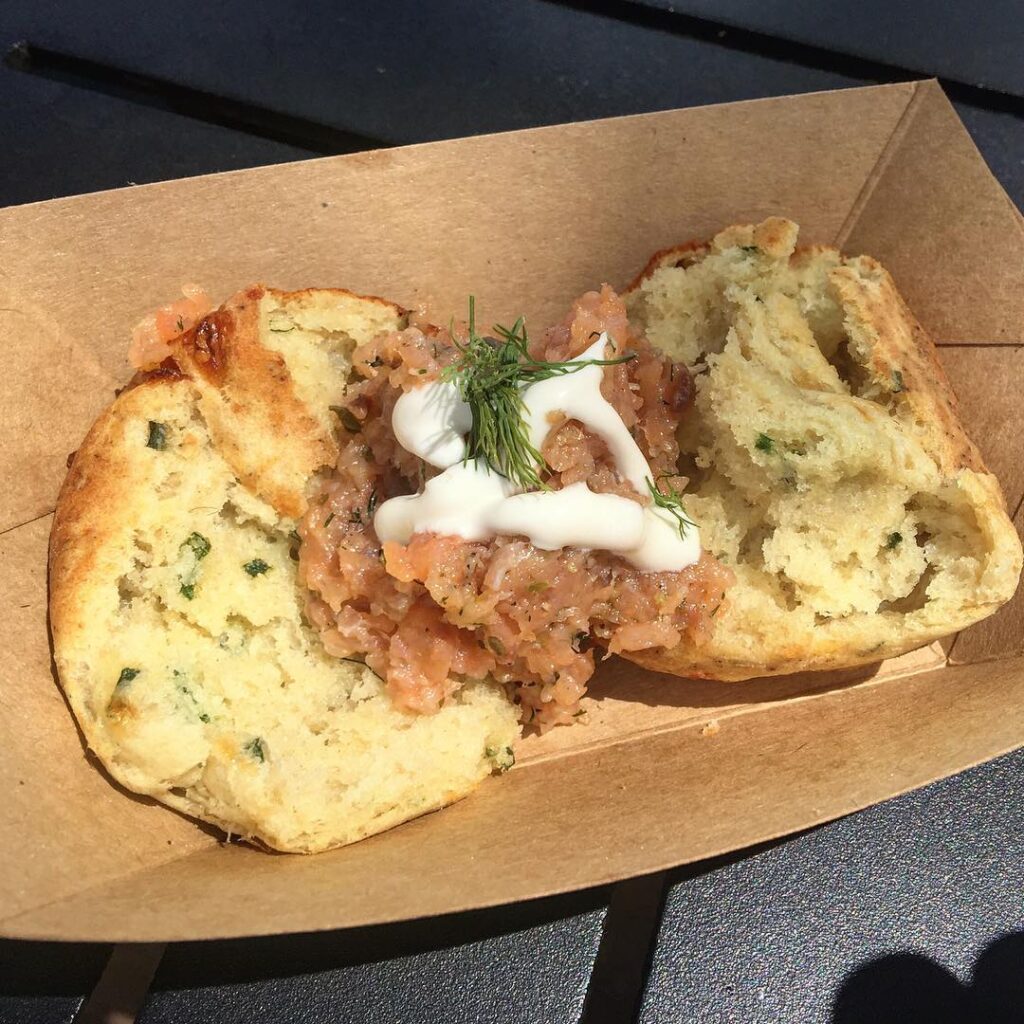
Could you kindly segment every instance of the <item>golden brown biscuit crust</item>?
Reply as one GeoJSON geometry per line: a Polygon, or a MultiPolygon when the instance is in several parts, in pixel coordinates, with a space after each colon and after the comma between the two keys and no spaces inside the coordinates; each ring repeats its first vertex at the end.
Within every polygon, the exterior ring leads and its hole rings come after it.
{"type": "Polygon", "coordinates": [[[200,406],[216,445],[241,481],[284,515],[298,518],[306,509],[304,487],[317,468],[333,463],[337,456],[336,440],[307,408],[292,385],[292,377],[282,356],[265,345],[260,332],[260,305],[265,296],[271,295],[285,305],[317,291],[377,303],[401,319],[407,311],[381,298],[356,296],[342,289],[307,289],[297,292],[282,292],[259,285],[242,290],[171,343],[174,363],[194,382],[200,397],[200,406]],[[291,454],[287,463],[268,455],[282,438],[287,442],[291,454]]]}

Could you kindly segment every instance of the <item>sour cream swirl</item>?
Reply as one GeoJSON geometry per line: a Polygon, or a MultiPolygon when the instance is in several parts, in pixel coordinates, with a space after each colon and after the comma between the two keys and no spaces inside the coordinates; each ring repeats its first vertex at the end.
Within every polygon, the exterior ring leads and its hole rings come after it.
{"type": "MultiPolygon", "coordinates": [[[[526,492],[476,459],[466,459],[466,439],[472,423],[471,411],[452,382],[434,381],[406,391],[397,401],[392,416],[392,430],[402,447],[442,472],[427,481],[421,493],[393,498],[379,505],[373,523],[380,541],[407,544],[416,533],[434,532],[482,542],[498,534],[525,536],[535,547],[547,550],[574,547],[613,551],[644,572],[678,571],[699,561],[701,549],[698,528],[689,526],[681,537],[677,522],[667,511],[613,494],[596,493],[581,481],[559,490],[526,492]]],[[[618,474],[644,496],[654,475],[644,455],[617,412],[601,393],[602,366],[588,365],[579,370],[529,385],[523,392],[530,442],[539,452],[554,425],[568,418],[577,420],[607,443],[618,474]]],[[[604,358],[609,337],[603,332],[593,345],[570,361],[579,362],[604,358]]]]}

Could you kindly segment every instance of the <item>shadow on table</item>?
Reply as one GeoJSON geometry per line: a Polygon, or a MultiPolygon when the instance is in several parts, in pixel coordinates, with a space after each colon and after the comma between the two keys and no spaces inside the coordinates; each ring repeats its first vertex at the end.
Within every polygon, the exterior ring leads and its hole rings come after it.
{"type": "Polygon", "coordinates": [[[865,965],[846,978],[835,998],[832,1024],[1003,1024],[1018,1023],[1024,1019],[1024,932],[1016,932],[994,941],[984,949],[976,961],[970,984],[964,984],[938,963],[922,955],[906,953],[888,955],[865,965]]]}
{"type": "Polygon", "coordinates": [[[111,946],[104,944],[74,944],[0,939],[0,1023],[13,1024],[71,1024],[85,999],[94,987],[110,956],[111,946]]]}
{"type": "MultiPolygon", "coordinates": [[[[80,996],[89,992],[109,959],[112,947],[108,944],[65,943],[0,939],[0,1001],[7,997],[47,997],[80,996]]],[[[0,1020],[5,1020],[2,1002],[0,1003],[0,1020]]]]}
{"type": "Polygon", "coordinates": [[[169,944],[154,983],[155,988],[196,988],[205,986],[238,985],[330,971],[461,947],[506,935],[554,926],[546,942],[568,942],[583,916],[594,917],[593,929],[599,934],[611,890],[606,886],[501,906],[387,924],[323,932],[169,944]]]}

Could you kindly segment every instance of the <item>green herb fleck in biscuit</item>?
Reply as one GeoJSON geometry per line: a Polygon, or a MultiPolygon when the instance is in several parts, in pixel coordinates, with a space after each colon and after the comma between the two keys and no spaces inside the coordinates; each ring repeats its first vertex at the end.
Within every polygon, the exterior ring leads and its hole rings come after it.
{"type": "Polygon", "coordinates": [[[130,683],[139,675],[141,670],[138,668],[124,667],[121,671],[115,687],[115,691],[122,691],[127,688],[130,683]]]}
{"type": "Polygon", "coordinates": [[[148,448],[161,451],[166,449],[167,443],[167,426],[161,422],[149,420],[148,423],[148,438],[146,444],[148,448]]]}
{"type": "Polygon", "coordinates": [[[262,738],[256,737],[246,743],[243,748],[244,752],[252,758],[260,763],[264,763],[266,759],[266,754],[262,738]]]}

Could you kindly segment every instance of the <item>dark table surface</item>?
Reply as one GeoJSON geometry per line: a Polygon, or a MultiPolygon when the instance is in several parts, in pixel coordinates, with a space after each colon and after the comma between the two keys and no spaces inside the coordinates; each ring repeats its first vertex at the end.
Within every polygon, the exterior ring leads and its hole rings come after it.
{"type": "MultiPolygon", "coordinates": [[[[552,2],[533,0],[291,4],[261,0],[145,5],[122,0],[64,3],[9,0],[0,7],[0,42],[10,55],[0,71],[0,205],[318,155],[557,122],[934,75],[941,79],[986,159],[1019,206],[1024,198],[1024,19],[1019,3],[829,3],[755,4],[739,0],[552,2]]],[[[92,1021],[120,998],[140,1022],[367,1021],[650,1022],[1004,1022],[1024,1020],[1024,751],[847,818],[761,849],[611,887],[503,908],[387,927],[311,935],[140,948],[0,942],[0,1022],[92,1021]]]]}

